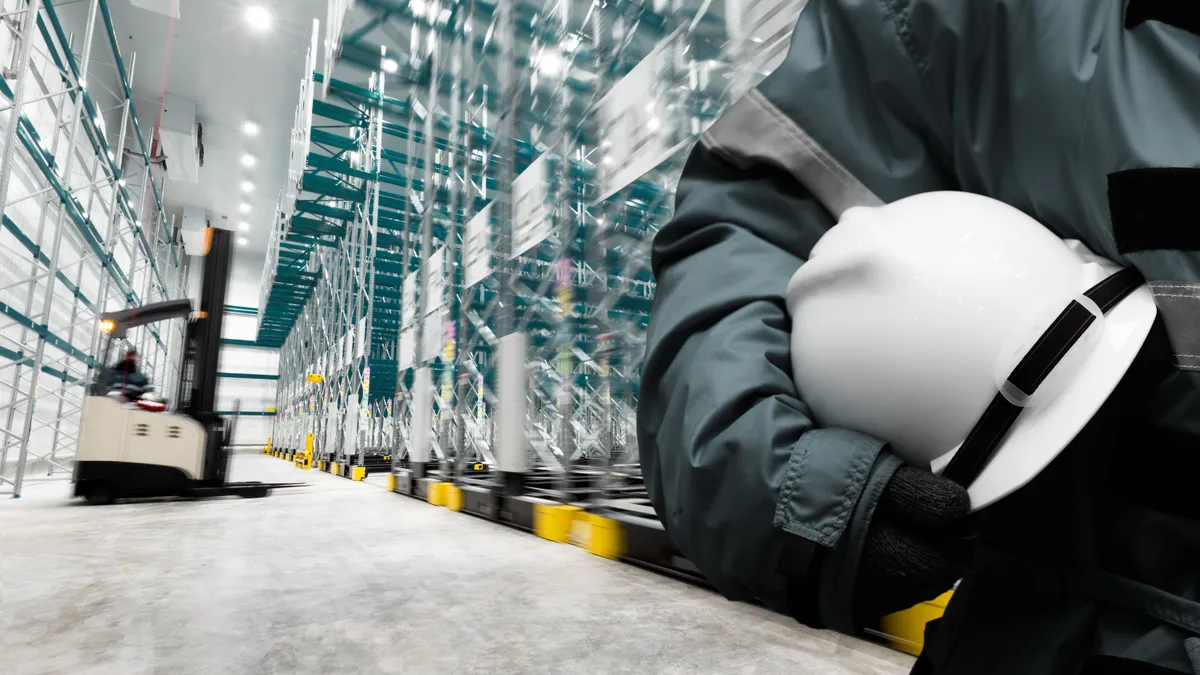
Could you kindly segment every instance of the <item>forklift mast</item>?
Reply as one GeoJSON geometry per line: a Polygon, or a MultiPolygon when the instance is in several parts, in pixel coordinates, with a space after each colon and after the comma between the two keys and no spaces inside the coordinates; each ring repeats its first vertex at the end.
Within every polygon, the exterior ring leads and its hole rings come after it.
{"type": "Polygon", "coordinates": [[[196,419],[215,414],[217,386],[224,308],[232,258],[232,238],[231,231],[209,227],[206,231],[206,247],[198,318],[189,324],[182,376],[186,378],[186,407],[180,405],[182,410],[196,419]]]}
{"type": "Polygon", "coordinates": [[[229,461],[226,422],[216,411],[216,397],[224,308],[232,257],[232,235],[227,229],[207,228],[206,233],[206,247],[199,309],[195,319],[188,323],[180,373],[180,395],[179,410],[204,425],[207,435],[202,482],[211,485],[225,484],[229,461]]]}

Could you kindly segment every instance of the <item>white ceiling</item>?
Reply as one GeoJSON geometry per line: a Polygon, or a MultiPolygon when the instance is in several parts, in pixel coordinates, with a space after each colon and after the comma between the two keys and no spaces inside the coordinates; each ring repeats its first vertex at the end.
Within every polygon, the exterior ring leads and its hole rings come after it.
{"type": "MultiPolygon", "coordinates": [[[[168,16],[134,6],[130,0],[108,0],[126,69],[136,51],[137,65],[132,84],[143,131],[148,141],[158,118],[157,103],[163,88],[165,66],[166,93],[196,101],[198,121],[203,125],[204,162],[198,184],[169,180],[165,190],[167,212],[179,220],[184,205],[206,208],[212,225],[236,230],[238,221],[248,221],[247,245],[239,248],[238,258],[261,258],[266,250],[274,209],[287,172],[290,134],[314,18],[325,19],[327,0],[178,0],[180,18],[175,21],[167,61],[168,16]],[[269,31],[257,32],[244,20],[245,11],[253,4],[268,9],[274,22],[269,31]],[[257,137],[244,136],[241,125],[249,119],[261,127],[257,137]],[[240,157],[248,152],[259,160],[254,168],[243,168],[240,157]],[[248,196],[239,191],[242,180],[253,181],[255,188],[248,196]],[[252,206],[248,216],[238,212],[242,200],[252,206]]],[[[86,1],[63,7],[64,24],[73,18],[82,25],[86,1]],[[75,16],[66,16],[69,7],[75,16]]],[[[111,60],[106,45],[98,44],[92,55],[98,62],[111,60]]]]}

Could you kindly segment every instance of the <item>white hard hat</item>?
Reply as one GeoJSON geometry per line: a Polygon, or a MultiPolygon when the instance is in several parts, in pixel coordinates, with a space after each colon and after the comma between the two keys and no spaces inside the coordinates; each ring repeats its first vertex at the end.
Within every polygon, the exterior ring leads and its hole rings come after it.
{"type": "Polygon", "coordinates": [[[967,486],[974,510],[987,506],[1029,482],[1064,449],[1104,403],[1129,368],[1147,336],[1157,313],[1151,292],[1138,274],[1094,255],[1077,242],[1064,242],[1035,220],[1002,202],[969,193],[932,191],[879,207],[852,207],[819,241],[788,285],[787,300],[792,319],[792,367],[798,390],[819,425],[856,430],[884,441],[907,463],[932,469],[967,486]]]}

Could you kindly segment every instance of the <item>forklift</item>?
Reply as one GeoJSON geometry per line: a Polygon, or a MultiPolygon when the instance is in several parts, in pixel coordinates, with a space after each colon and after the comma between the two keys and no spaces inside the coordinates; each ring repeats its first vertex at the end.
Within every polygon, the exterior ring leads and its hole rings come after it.
{"type": "Polygon", "coordinates": [[[102,330],[101,361],[85,398],[73,479],[75,497],[82,497],[91,505],[105,504],[122,498],[239,496],[249,498],[265,497],[275,488],[300,486],[304,483],[227,482],[233,426],[215,411],[223,312],[232,257],[231,232],[208,227],[205,236],[203,279],[199,311],[194,312],[189,299],[172,300],[104,314],[100,317],[102,330]],[[174,410],[168,411],[166,403],[149,395],[149,388],[111,387],[109,355],[133,327],[179,318],[188,319],[180,371],[179,400],[174,410]]]}

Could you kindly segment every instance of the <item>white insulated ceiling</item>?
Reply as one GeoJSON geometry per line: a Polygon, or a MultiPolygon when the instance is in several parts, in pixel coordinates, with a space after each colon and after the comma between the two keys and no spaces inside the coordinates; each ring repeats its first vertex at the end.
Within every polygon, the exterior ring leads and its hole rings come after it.
{"type": "MultiPolygon", "coordinates": [[[[158,106],[165,76],[166,94],[195,102],[197,119],[203,127],[204,163],[196,183],[168,180],[165,192],[166,211],[180,222],[185,206],[206,209],[212,225],[231,229],[248,242],[238,248],[238,258],[261,258],[265,253],[276,203],[287,172],[290,133],[314,17],[324,21],[328,0],[107,0],[127,70],[136,51],[136,68],[132,80],[140,121],[148,138],[158,119],[158,106]],[[245,18],[251,6],[265,8],[272,20],[268,30],[254,30],[245,18]],[[168,48],[169,15],[173,4],[178,10],[168,48]],[[249,137],[242,130],[246,121],[257,123],[258,135],[249,137]],[[257,159],[253,167],[243,166],[242,157],[248,153],[257,159]],[[245,180],[255,185],[248,195],[240,187],[245,180]],[[238,232],[238,223],[245,221],[249,228],[238,232]],[[239,211],[242,203],[249,205],[249,213],[239,211]]],[[[81,13],[86,2],[74,3],[81,13]]]]}

